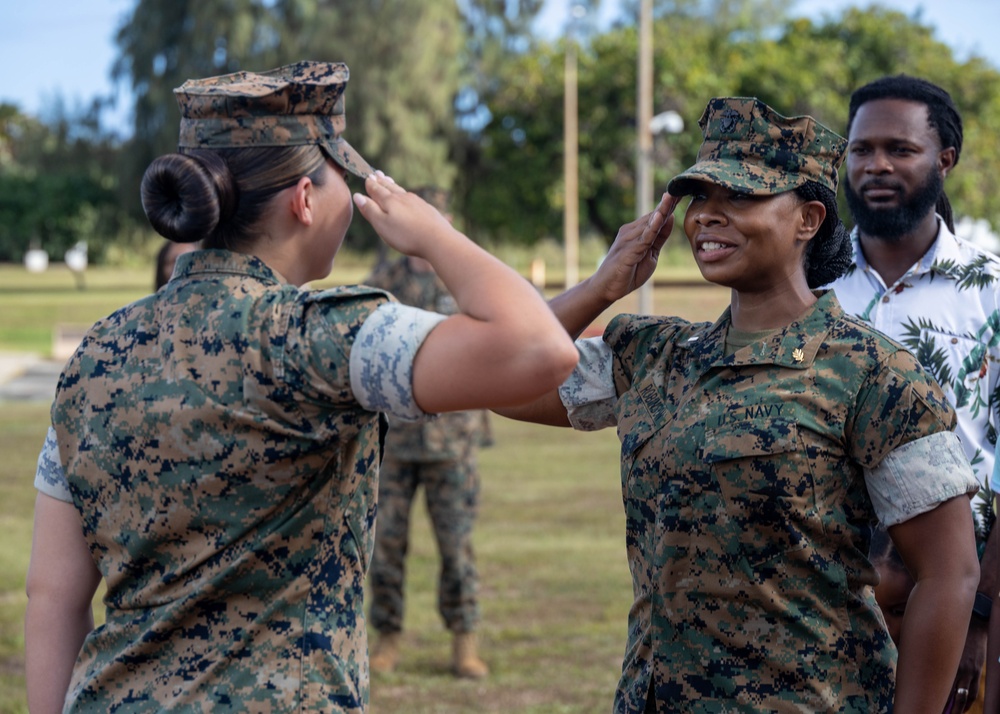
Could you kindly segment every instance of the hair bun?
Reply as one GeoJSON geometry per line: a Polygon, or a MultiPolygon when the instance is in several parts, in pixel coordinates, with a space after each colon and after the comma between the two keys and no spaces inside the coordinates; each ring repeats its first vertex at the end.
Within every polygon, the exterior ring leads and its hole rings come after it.
{"type": "Polygon", "coordinates": [[[222,221],[228,220],[237,204],[233,180],[224,161],[219,157],[209,154],[213,160],[173,153],[159,157],[152,162],[145,172],[141,185],[141,198],[144,211],[152,226],[160,234],[171,241],[186,243],[202,240],[213,233],[222,221]]]}

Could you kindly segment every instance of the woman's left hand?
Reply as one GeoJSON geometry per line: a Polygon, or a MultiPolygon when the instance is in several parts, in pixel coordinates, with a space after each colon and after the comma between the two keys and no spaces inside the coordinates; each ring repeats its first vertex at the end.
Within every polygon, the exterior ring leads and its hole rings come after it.
{"type": "Polygon", "coordinates": [[[613,244],[591,280],[596,288],[610,304],[630,293],[645,283],[655,271],[660,251],[670,235],[674,225],[673,213],[680,199],[665,192],[657,207],[650,213],[620,228],[613,244]]]}

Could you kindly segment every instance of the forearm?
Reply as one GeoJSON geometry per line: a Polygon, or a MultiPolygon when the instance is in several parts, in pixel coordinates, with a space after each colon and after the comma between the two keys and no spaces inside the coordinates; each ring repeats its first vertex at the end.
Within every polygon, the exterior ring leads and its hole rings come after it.
{"type": "Polygon", "coordinates": [[[86,636],[93,628],[91,603],[101,576],[92,560],[81,529],[79,515],[73,505],[39,493],[36,497],[31,556],[26,581],[28,604],[25,617],[25,646],[26,676],[29,708],[32,713],[60,712],[70,681],[73,667],[86,636]]]}
{"type": "Polygon", "coordinates": [[[592,284],[592,279],[588,278],[549,301],[549,308],[569,334],[575,339],[605,311],[613,304],[614,300],[600,293],[592,284]]]}
{"type": "Polygon", "coordinates": [[[952,688],[966,639],[977,579],[974,575],[969,577],[937,578],[918,582],[910,596],[903,621],[898,664],[894,711],[910,713],[923,712],[938,714],[943,710],[952,688]],[[913,642],[918,646],[905,646],[913,642]]]}
{"type": "Polygon", "coordinates": [[[41,714],[61,712],[71,678],[73,667],[86,636],[93,628],[93,618],[89,603],[86,607],[68,610],[52,598],[42,595],[37,595],[29,599],[25,617],[25,663],[28,706],[32,714],[41,714]]]}
{"type": "Polygon", "coordinates": [[[501,408],[493,410],[498,414],[507,418],[550,426],[567,427],[571,426],[565,407],[562,403],[557,389],[530,403],[511,407],[501,408]]]}
{"type": "Polygon", "coordinates": [[[413,386],[415,401],[427,412],[435,412],[515,405],[531,401],[556,388],[568,377],[579,357],[572,340],[532,285],[513,270],[456,232],[451,231],[448,236],[442,236],[424,254],[457,302],[461,313],[449,317],[433,329],[420,347],[413,364],[413,386]]]}

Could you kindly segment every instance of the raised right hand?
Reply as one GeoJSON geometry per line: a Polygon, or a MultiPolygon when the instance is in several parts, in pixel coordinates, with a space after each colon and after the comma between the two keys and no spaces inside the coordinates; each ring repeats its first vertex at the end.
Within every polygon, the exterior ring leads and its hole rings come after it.
{"type": "Polygon", "coordinates": [[[681,198],[664,193],[657,207],[651,212],[621,227],[611,248],[592,278],[592,284],[608,302],[612,303],[630,293],[645,283],[655,271],[660,251],[668,238],[674,226],[673,212],[681,198]]]}
{"type": "Polygon", "coordinates": [[[423,257],[425,244],[446,233],[456,232],[451,224],[438,210],[416,195],[407,191],[381,172],[377,172],[366,178],[365,185],[368,196],[356,192],[352,198],[359,211],[372,225],[384,241],[393,248],[407,255],[423,257]]]}

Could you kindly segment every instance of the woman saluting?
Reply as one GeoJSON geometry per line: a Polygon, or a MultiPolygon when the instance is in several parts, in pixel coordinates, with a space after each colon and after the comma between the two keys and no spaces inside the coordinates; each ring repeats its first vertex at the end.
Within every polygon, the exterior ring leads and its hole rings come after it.
{"type": "Polygon", "coordinates": [[[832,292],[815,292],[845,270],[851,249],[836,209],[837,172],[846,142],[810,117],[784,117],[754,98],[714,98],[700,120],[705,136],[696,164],[672,180],[654,216],[624,226],[596,274],[550,303],[569,333],[578,335],[611,304],[650,278],[679,196],[691,196],[683,226],[703,276],[731,289],[731,305],[715,324],[692,324],[679,318],[619,315],[601,337],[577,342],[582,359],[567,383],[534,404],[500,413],[537,422],[588,429],[616,426],[622,443],[621,474],[634,598],[615,712],[887,712],[941,712],[957,669],[978,578],[972,522],[966,498],[978,487],[952,428],[956,418],[936,386],[904,348],[844,314],[832,292]],[[922,642],[898,660],[872,592],[877,573],[868,558],[869,526],[877,520],[885,523],[918,584],[906,612],[902,636],[922,642]]]}

